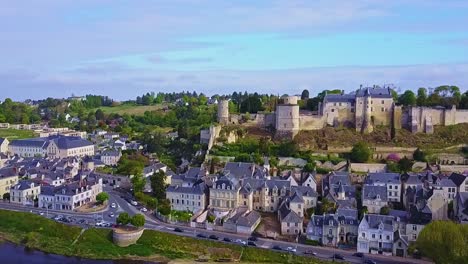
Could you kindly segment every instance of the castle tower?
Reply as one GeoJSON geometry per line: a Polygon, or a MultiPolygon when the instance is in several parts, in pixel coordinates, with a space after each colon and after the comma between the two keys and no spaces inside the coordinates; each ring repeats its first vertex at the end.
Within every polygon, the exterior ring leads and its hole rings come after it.
{"type": "Polygon", "coordinates": [[[297,96],[287,96],[281,98],[281,102],[277,105],[276,112],[276,135],[280,137],[286,137],[293,138],[299,132],[300,128],[300,121],[298,100],[297,96]]]}
{"type": "Polygon", "coordinates": [[[221,100],[218,102],[218,106],[217,119],[218,123],[223,124],[225,125],[229,123],[229,101],[227,100],[221,100]]]}
{"type": "Polygon", "coordinates": [[[372,133],[373,131],[373,124],[371,116],[372,116],[372,107],[373,109],[372,102],[372,98],[370,92],[368,87],[364,98],[364,105],[365,103],[364,110],[363,121],[361,129],[362,134],[363,133],[372,133]]]}

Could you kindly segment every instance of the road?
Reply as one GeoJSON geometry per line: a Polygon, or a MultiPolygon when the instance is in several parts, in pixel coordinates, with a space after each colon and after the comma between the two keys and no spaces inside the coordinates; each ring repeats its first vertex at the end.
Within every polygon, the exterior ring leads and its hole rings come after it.
{"type": "MultiPolygon", "coordinates": [[[[109,206],[100,212],[96,213],[84,213],[69,211],[46,210],[29,206],[24,206],[13,204],[6,202],[0,202],[0,208],[10,210],[36,213],[38,214],[42,213],[44,217],[53,218],[58,215],[62,215],[66,217],[70,217],[74,219],[72,224],[79,225],[83,227],[89,226],[93,226],[98,219],[102,219],[107,222],[115,223],[115,219],[119,213],[126,212],[130,215],[141,213],[138,206],[136,207],[130,204],[121,197],[121,194],[109,188],[105,188],[105,191],[109,193],[109,204],[116,203],[116,209],[109,206]],[[77,223],[84,219],[87,223],[77,223]],[[109,216],[112,212],[114,217],[109,216]]],[[[316,253],[317,258],[331,260],[332,254],[340,254],[345,258],[345,262],[354,263],[363,263],[364,259],[371,259],[377,263],[388,264],[413,263],[420,264],[431,263],[426,261],[409,258],[404,258],[392,256],[374,255],[367,254],[364,258],[351,256],[356,252],[326,247],[311,246],[292,242],[280,241],[270,239],[258,238],[257,247],[274,250],[271,247],[278,246],[284,250],[289,247],[296,249],[295,255],[303,255],[307,251],[312,251],[316,253]]],[[[146,222],[145,228],[178,235],[192,237],[198,239],[204,239],[196,237],[199,233],[208,236],[213,235],[218,236],[221,243],[229,243],[223,242],[223,238],[228,238],[234,241],[239,240],[247,241],[248,236],[244,235],[198,229],[186,226],[182,227],[162,222],[153,217],[150,213],[145,213],[146,222]],[[175,227],[181,228],[184,232],[174,232],[175,227]]]]}

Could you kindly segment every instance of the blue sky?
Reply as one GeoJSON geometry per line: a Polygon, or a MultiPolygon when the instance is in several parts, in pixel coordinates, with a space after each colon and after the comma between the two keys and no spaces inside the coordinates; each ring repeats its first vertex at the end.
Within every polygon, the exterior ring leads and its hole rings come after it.
{"type": "Polygon", "coordinates": [[[16,0],[0,2],[0,58],[1,99],[8,97],[19,100],[29,98],[66,97],[72,94],[96,93],[109,95],[117,99],[131,99],[144,92],[195,90],[209,94],[248,90],[278,94],[296,94],[308,88],[313,95],[325,89],[355,90],[361,84],[393,84],[401,90],[450,84],[459,85],[464,92],[468,84],[468,1],[416,0],[384,0],[272,1],[215,1],[193,0],[152,1],[110,0],[16,0]]]}

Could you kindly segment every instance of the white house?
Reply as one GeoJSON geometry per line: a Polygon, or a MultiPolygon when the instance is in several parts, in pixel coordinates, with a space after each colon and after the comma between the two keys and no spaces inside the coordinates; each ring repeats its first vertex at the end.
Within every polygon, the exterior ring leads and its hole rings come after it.
{"type": "Polygon", "coordinates": [[[45,157],[47,153],[48,139],[46,138],[32,138],[28,139],[15,140],[11,141],[8,147],[8,151],[13,155],[17,155],[21,157],[45,157]]]}
{"type": "Polygon", "coordinates": [[[379,214],[382,207],[387,206],[388,204],[387,191],[387,187],[385,186],[376,186],[365,184],[362,189],[362,204],[367,207],[369,213],[374,214],[379,214]]]}
{"type": "Polygon", "coordinates": [[[120,159],[122,155],[120,151],[116,150],[107,150],[102,153],[100,159],[104,164],[109,166],[113,166],[117,165],[117,164],[120,159]]]}
{"type": "Polygon", "coordinates": [[[375,253],[373,254],[381,253],[392,254],[393,249],[394,233],[396,229],[394,221],[394,217],[381,215],[366,214],[362,219],[359,225],[358,230],[358,237],[357,252],[366,253],[375,253]]]}
{"type": "Polygon", "coordinates": [[[7,153],[9,144],[9,142],[7,138],[0,138],[0,153],[7,153]]]}
{"type": "Polygon", "coordinates": [[[393,202],[401,202],[401,188],[400,175],[397,173],[369,173],[366,179],[365,183],[370,185],[377,186],[385,186],[387,189],[387,197],[388,201],[393,202]]]}
{"type": "Polygon", "coordinates": [[[49,144],[47,148],[47,156],[51,158],[62,158],[78,156],[80,157],[89,156],[93,156],[95,152],[94,144],[91,142],[80,137],[70,137],[60,136],[50,140],[49,144]]]}
{"type": "Polygon", "coordinates": [[[13,203],[21,204],[26,205],[34,205],[34,201],[38,196],[40,193],[40,185],[31,181],[25,180],[21,180],[23,181],[20,181],[15,185],[11,187],[10,192],[10,202],[13,203]]]}
{"type": "Polygon", "coordinates": [[[169,186],[166,190],[166,198],[170,201],[172,210],[183,211],[190,211],[194,213],[200,212],[204,210],[207,206],[207,196],[206,192],[207,188],[205,184],[201,181],[193,183],[187,182],[182,185],[169,186]]]}

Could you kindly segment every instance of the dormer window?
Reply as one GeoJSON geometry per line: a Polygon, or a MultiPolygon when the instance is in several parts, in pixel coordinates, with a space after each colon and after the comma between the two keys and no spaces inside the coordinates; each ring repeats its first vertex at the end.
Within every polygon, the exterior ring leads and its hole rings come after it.
{"type": "Polygon", "coordinates": [[[329,223],[330,226],[334,225],[333,224],[333,220],[330,220],[329,223]]]}

